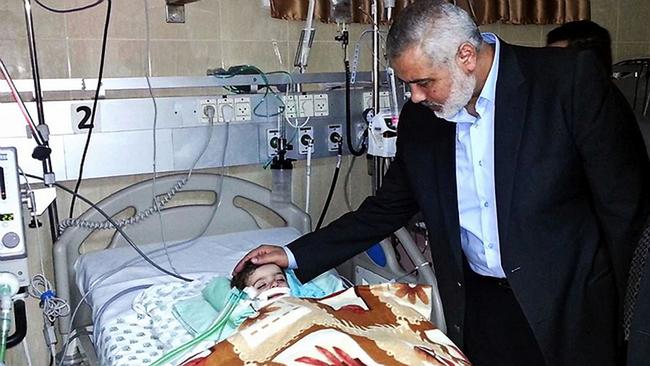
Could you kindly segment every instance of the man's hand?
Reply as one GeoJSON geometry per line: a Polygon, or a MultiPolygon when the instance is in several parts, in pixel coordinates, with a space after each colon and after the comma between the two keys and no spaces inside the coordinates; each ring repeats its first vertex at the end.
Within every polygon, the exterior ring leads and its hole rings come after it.
{"type": "Polygon", "coordinates": [[[288,258],[283,248],[279,246],[271,245],[261,245],[247,254],[238,262],[233,271],[233,276],[243,269],[245,263],[249,261],[257,265],[270,263],[274,263],[283,268],[288,267],[288,258]]]}

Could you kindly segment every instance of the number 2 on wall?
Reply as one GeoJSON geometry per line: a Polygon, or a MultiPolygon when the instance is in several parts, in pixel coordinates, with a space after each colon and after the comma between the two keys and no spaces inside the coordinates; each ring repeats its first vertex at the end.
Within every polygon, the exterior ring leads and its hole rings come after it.
{"type": "Polygon", "coordinates": [[[91,120],[92,113],[92,109],[88,106],[83,105],[77,107],[76,110],[79,113],[83,113],[83,116],[80,122],[78,123],[77,128],[81,130],[84,129],[90,129],[94,127],[91,120]]]}
{"type": "Polygon", "coordinates": [[[95,112],[94,121],[92,117],[93,113],[93,102],[86,102],[84,103],[76,103],[70,105],[71,127],[75,134],[81,133],[85,134],[85,131],[91,129],[95,132],[99,132],[101,129],[101,104],[98,103],[95,107],[95,112]]]}

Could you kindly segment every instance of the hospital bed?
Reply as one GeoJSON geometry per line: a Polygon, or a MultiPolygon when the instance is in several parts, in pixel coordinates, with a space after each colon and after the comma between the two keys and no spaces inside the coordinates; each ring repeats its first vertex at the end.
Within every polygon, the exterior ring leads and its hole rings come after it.
{"type": "MultiPolygon", "coordinates": [[[[187,283],[164,274],[142,260],[114,229],[105,236],[105,244],[96,245],[100,232],[80,226],[67,228],[55,244],[54,255],[57,293],[59,297],[69,300],[73,310],[81,303],[73,320],[68,316],[60,319],[59,328],[64,337],[73,337],[74,343],[67,352],[71,361],[80,355],[71,351],[77,347],[89,364],[145,364],[159,357],[166,342],[182,341],[186,337],[165,311],[163,302],[200,294],[200,287],[216,275],[228,275],[236,263],[246,252],[262,243],[286,244],[310,230],[310,217],[298,207],[290,203],[275,203],[269,190],[254,183],[233,177],[206,173],[195,173],[182,188],[161,210],[160,216],[156,213],[136,224],[124,226],[123,230],[162,267],[198,281],[187,283]],[[162,287],[160,298],[142,298],[143,291],[162,287]],[[165,328],[155,331],[144,315],[153,315],[165,328]],[[133,362],[125,362],[128,356],[133,362]]],[[[151,207],[154,194],[160,198],[176,188],[185,175],[170,175],[152,180],[144,181],[121,190],[99,202],[98,206],[114,218],[131,217],[151,207]]],[[[399,269],[390,245],[383,243],[389,263],[381,269],[364,253],[350,263],[354,266],[381,274],[381,278],[395,278],[403,274],[399,269]]],[[[444,330],[444,318],[431,266],[424,267],[417,274],[403,279],[434,285],[432,320],[444,330]]],[[[95,209],[89,209],[79,218],[84,221],[102,222],[104,218],[95,209]]]]}

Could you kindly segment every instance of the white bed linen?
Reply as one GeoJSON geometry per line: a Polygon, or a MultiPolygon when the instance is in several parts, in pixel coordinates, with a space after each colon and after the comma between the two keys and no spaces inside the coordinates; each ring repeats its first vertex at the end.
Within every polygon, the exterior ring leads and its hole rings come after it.
{"type": "MultiPolygon", "coordinates": [[[[128,324],[132,322],[135,328],[142,326],[137,320],[137,315],[132,308],[133,300],[142,290],[128,291],[138,286],[162,284],[180,280],[164,274],[140,258],[131,247],[124,247],[89,253],[81,256],[74,265],[77,285],[83,293],[88,293],[86,300],[93,310],[93,323],[96,330],[106,329],[110,323],[113,327],[117,318],[121,319],[122,323],[128,324]],[[136,262],[95,284],[97,280],[134,259],[136,262]],[[101,307],[105,307],[104,311],[99,315],[101,307]]],[[[229,275],[237,262],[251,249],[265,243],[285,245],[301,235],[295,228],[286,227],[240,232],[199,238],[193,242],[169,248],[168,252],[174,268],[185,277],[196,279],[217,275],[229,275]]],[[[170,265],[163,250],[151,256],[153,260],[164,268],[170,269],[170,265]]],[[[160,244],[140,246],[147,254],[164,246],[160,244]]]]}
{"type": "MultiPolygon", "coordinates": [[[[104,366],[142,366],[150,364],[168,352],[190,341],[193,337],[172,314],[173,302],[200,295],[201,291],[214,276],[209,276],[190,282],[171,282],[164,284],[154,285],[140,292],[134,300],[133,305],[134,309],[125,311],[115,317],[106,321],[101,327],[96,329],[94,339],[100,364],[104,366]]],[[[212,344],[208,342],[203,342],[194,347],[196,351],[188,354],[192,354],[208,349],[212,344]]]]}

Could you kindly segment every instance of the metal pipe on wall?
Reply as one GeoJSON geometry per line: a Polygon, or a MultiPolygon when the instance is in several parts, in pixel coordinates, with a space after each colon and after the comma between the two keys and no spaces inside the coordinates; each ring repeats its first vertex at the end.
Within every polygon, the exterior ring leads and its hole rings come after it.
{"type": "Polygon", "coordinates": [[[379,29],[378,25],[379,19],[379,3],[377,0],[373,0],[372,8],[373,36],[373,62],[372,71],[373,79],[372,77],[373,87],[373,109],[375,113],[378,113],[380,105],[379,90],[379,80],[380,76],[379,71],[379,29]]]}
{"type": "MultiPolygon", "coordinates": [[[[373,0],[371,10],[372,14],[373,32],[373,40],[372,44],[373,50],[372,81],[373,99],[373,112],[375,115],[379,113],[380,107],[379,84],[380,84],[379,61],[379,24],[379,12],[380,8],[378,0],[373,0]]],[[[373,158],[373,172],[374,176],[372,189],[374,194],[381,186],[384,172],[382,168],[383,166],[383,158],[375,156],[373,158]]]]}
{"type": "MultiPolygon", "coordinates": [[[[36,102],[38,122],[38,128],[41,132],[44,138],[43,145],[48,148],[49,133],[47,131],[47,126],[45,121],[43,103],[43,98],[40,80],[40,72],[39,70],[33,21],[31,0],[24,0],[24,5],[27,35],[34,86],[34,97],[36,102]]],[[[50,225],[50,232],[53,243],[58,237],[58,229],[59,221],[56,200],[48,207],[48,213],[50,225]]],[[[53,182],[53,173],[51,160],[48,155],[42,162],[43,172],[46,184],[51,187],[53,182]]]]}

